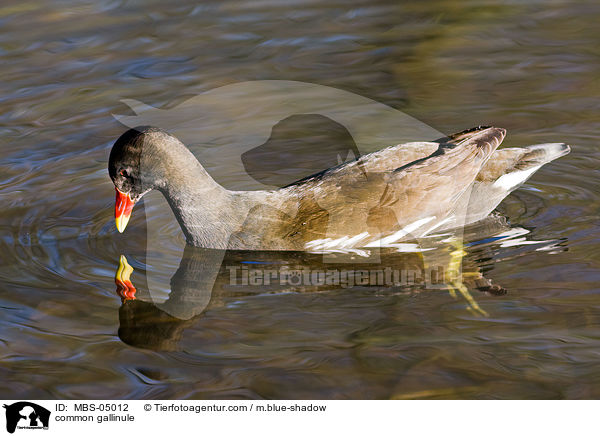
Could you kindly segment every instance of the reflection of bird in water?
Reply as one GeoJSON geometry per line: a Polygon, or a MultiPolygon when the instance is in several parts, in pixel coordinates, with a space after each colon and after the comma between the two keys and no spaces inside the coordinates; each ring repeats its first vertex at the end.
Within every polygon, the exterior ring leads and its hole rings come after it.
{"type": "MultiPolygon", "coordinates": [[[[446,289],[444,271],[437,268],[428,271],[426,263],[437,255],[445,257],[444,246],[438,249],[439,253],[429,252],[426,260],[420,252],[402,253],[391,251],[380,256],[380,263],[324,263],[322,256],[299,252],[253,252],[212,250],[186,246],[179,267],[171,279],[171,291],[167,300],[161,303],[154,303],[142,289],[136,293],[134,286],[123,286],[123,282],[130,282],[131,268],[126,266],[126,260],[123,255],[117,274],[118,292],[122,297],[123,303],[119,311],[120,326],[118,335],[125,343],[142,348],[175,350],[185,330],[193,325],[195,319],[208,309],[223,306],[234,298],[269,293],[304,292],[319,292],[345,288],[347,292],[352,292],[352,287],[371,287],[377,290],[388,289],[394,292],[420,292],[446,289]],[[344,270],[355,276],[349,281],[344,282],[344,270]],[[333,275],[327,276],[333,270],[338,272],[337,283],[333,275]]],[[[469,308],[475,312],[479,306],[470,291],[478,291],[493,295],[503,295],[507,291],[483,276],[479,265],[480,259],[486,259],[485,247],[511,240],[511,236],[501,236],[515,233],[501,216],[492,216],[478,225],[467,228],[465,234],[467,245],[474,244],[479,252],[478,258],[464,257],[463,282],[470,292],[466,296],[469,308]],[[476,239],[483,233],[498,235],[490,242],[476,239]]]]}

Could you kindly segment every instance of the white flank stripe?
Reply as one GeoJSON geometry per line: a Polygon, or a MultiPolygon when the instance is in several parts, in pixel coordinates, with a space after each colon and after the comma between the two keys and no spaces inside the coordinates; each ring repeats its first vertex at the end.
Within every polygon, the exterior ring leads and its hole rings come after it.
{"type": "Polygon", "coordinates": [[[402,229],[391,235],[372,242],[364,246],[367,247],[388,246],[399,240],[408,234],[411,233],[420,227],[436,218],[435,216],[431,216],[414,222],[406,226],[402,229]]]}
{"type": "Polygon", "coordinates": [[[350,238],[348,235],[337,239],[327,238],[310,241],[305,244],[305,249],[312,251],[330,251],[335,249],[339,249],[345,252],[352,251],[348,248],[354,247],[361,241],[365,239],[370,235],[367,231],[350,238]]]}
{"type": "Polygon", "coordinates": [[[368,237],[370,233],[366,232],[357,235],[349,239],[339,247],[342,248],[352,247],[356,245],[361,241],[368,237]]]}
{"type": "Polygon", "coordinates": [[[454,219],[455,217],[456,216],[452,215],[448,217],[435,224],[435,225],[430,228],[422,235],[423,237],[428,235],[434,230],[445,224],[450,221],[454,219]]]}
{"type": "Polygon", "coordinates": [[[541,167],[541,165],[530,168],[529,170],[516,171],[503,175],[494,182],[493,186],[506,190],[509,190],[514,188],[526,181],[531,175],[541,167]]]}

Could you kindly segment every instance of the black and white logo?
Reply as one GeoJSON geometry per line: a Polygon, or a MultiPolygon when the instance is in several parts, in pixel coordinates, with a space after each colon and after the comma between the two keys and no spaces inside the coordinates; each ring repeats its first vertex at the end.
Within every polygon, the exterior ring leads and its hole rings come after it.
{"type": "Polygon", "coordinates": [[[31,402],[22,401],[7,405],[2,405],[6,410],[6,430],[10,433],[14,433],[16,429],[48,429],[50,416],[51,412],[43,407],[31,402]]]}

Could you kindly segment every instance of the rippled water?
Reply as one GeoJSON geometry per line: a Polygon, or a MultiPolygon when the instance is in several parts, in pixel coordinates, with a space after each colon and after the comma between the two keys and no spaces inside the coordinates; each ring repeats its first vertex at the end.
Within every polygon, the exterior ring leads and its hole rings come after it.
{"type": "MultiPolygon", "coordinates": [[[[0,61],[2,66],[0,128],[0,378],[0,398],[598,398],[600,394],[600,328],[599,171],[600,93],[597,27],[600,9],[596,2],[419,2],[409,6],[384,1],[365,3],[266,0],[261,2],[179,2],[175,5],[141,1],[57,2],[50,8],[42,1],[4,2],[0,8],[0,61]],[[454,299],[445,291],[410,286],[296,287],[228,286],[228,265],[276,264],[293,268],[320,265],[310,254],[226,253],[216,286],[208,292],[209,303],[185,319],[173,315],[173,302],[185,294],[186,276],[201,280],[205,252],[195,253],[192,262],[152,264],[166,280],[179,271],[160,304],[148,299],[146,237],[143,208],[137,205],[127,231],[122,236],[115,230],[113,216],[114,189],[105,170],[111,145],[124,129],[112,114],[132,114],[121,99],[133,99],[168,109],[203,91],[238,82],[267,79],[295,80],[337,87],[379,101],[411,115],[446,134],[486,122],[509,129],[506,146],[563,141],[572,145],[572,153],[544,167],[498,208],[508,221],[500,231],[524,229],[500,241],[489,240],[492,230],[480,227],[471,237],[464,269],[478,272],[508,292],[504,296],[472,290],[473,297],[488,316],[476,316],[463,298],[454,299]],[[121,253],[131,262],[138,299],[122,303],[113,280],[121,253]]],[[[412,264],[411,254],[383,256],[392,265],[412,264]]],[[[164,255],[178,253],[179,229],[171,228],[173,244],[164,247],[164,255]]]]}

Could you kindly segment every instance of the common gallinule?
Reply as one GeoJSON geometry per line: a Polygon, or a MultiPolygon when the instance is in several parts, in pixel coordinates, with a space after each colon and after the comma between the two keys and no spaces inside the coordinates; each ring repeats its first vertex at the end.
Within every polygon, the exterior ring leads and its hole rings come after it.
{"type": "Polygon", "coordinates": [[[116,224],[120,233],[125,229],[134,205],[144,194],[153,189],[159,190],[167,200],[190,245],[209,248],[253,250],[307,250],[333,248],[393,246],[401,241],[426,236],[432,232],[475,222],[485,217],[511,192],[523,183],[541,166],[569,152],[569,146],[561,143],[535,145],[524,148],[508,148],[497,150],[506,133],[504,129],[484,126],[467,130],[434,142],[417,142],[395,145],[331,168],[282,188],[270,191],[230,191],[215,182],[190,151],[177,138],[158,128],[144,126],[128,130],[114,143],[109,160],[109,174],[116,188],[116,224]]]}

